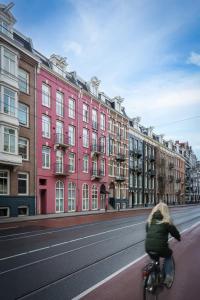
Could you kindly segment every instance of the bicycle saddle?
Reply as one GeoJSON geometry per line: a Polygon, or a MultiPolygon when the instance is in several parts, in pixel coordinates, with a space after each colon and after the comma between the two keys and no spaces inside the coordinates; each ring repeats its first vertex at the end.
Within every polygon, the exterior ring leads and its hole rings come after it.
{"type": "Polygon", "coordinates": [[[148,251],[149,256],[154,260],[158,261],[159,259],[159,254],[156,252],[152,251],[148,251]]]}

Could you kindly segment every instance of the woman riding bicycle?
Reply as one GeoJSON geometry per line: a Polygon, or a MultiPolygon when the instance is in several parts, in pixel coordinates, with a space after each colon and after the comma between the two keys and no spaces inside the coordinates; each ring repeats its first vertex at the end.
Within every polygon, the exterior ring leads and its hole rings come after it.
{"type": "Polygon", "coordinates": [[[169,247],[168,242],[168,237],[169,233],[180,242],[181,237],[179,232],[173,223],[170,216],[168,207],[165,203],[161,202],[155,206],[152,210],[148,218],[146,226],[146,232],[145,249],[151,258],[152,257],[151,253],[154,252],[160,257],[164,257],[164,262],[163,269],[165,278],[164,283],[167,284],[171,281],[171,274],[173,270],[172,255],[172,251],[169,247]]]}

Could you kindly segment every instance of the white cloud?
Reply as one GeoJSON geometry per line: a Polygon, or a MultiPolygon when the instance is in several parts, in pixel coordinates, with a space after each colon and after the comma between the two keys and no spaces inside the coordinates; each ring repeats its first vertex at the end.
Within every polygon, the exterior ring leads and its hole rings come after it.
{"type": "Polygon", "coordinates": [[[199,54],[195,52],[191,52],[189,58],[187,59],[187,63],[192,64],[199,66],[200,66],[200,54],[199,54]]]}

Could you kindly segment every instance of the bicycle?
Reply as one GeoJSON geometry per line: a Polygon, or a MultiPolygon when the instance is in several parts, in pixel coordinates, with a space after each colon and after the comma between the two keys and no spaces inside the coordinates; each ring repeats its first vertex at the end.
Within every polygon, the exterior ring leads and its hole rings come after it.
{"type": "Polygon", "coordinates": [[[173,283],[175,275],[175,263],[172,255],[173,270],[171,273],[171,279],[166,285],[164,282],[165,276],[163,271],[160,266],[160,258],[158,254],[154,252],[150,252],[149,254],[152,260],[152,262],[148,263],[143,269],[143,299],[146,300],[151,299],[153,298],[157,300],[158,298],[159,290],[161,290],[165,287],[169,289],[170,289],[173,283]]]}

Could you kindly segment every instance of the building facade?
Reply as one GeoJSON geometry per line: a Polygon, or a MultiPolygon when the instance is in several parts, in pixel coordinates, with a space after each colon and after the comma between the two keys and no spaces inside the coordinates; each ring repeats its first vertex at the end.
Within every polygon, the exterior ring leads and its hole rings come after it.
{"type": "Polygon", "coordinates": [[[37,60],[33,53],[31,40],[18,32],[13,27],[16,21],[10,11],[12,4],[6,5],[1,4],[0,7],[0,49],[1,53],[0,88],[1,95],[0,112],[0,135],[1,139],[0,152],[0,216],[5,217],[11,216],[31,215],[35,215],[35,122],[36,118],[35,109],[35,91],[36,93],[35,82],[37,60]]]}
{"type": "Polygon", "coordinates": [[[108,123],[108,115],[106,105],[97,98],[98,94],[91,91],[94,86],[94,79],[88,84],[78,77],[75,72],[70,73],[66,72],[66,62],[60,57],[54,54],[49,60],[40,55],[41,63],[37,78],[38,102],[38,109],[37,113],[39,118],[37,135],[38,139],[37,158],[37,164],[38,168],[37,177],[37,213],[41,214],[93,210],[104,209],[108,205],[107,201],[108,161],[106,149],[106,143],[108,123]]]}

